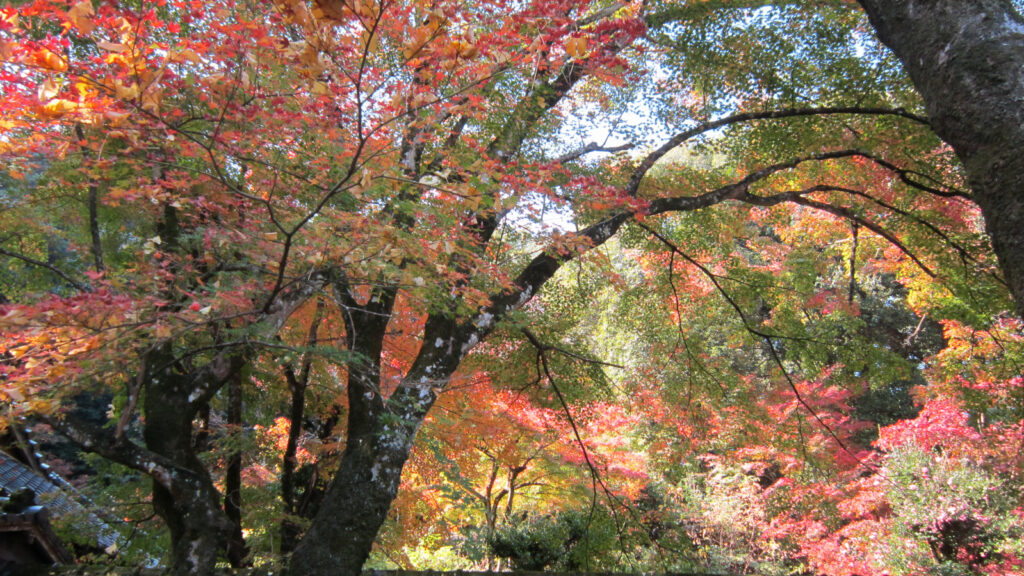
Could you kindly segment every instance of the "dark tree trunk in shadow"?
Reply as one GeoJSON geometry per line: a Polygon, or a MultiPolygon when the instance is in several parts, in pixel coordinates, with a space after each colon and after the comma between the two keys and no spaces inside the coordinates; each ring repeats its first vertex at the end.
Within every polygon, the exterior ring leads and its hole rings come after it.
{"type": "MultiPolygon", "coordinates": [[[[241,495],[242,452],[237,450],[229,457],[225,478],[224,512],[232,524],[227,545],[227,557],[232,566],[236,568],[241,567],[244,563],[248,553],[242,531],[242,521],[241,495]]],[[[242,389],[242,374],[239,372],[233,375],[228,385],[228,425],[234,431],[239,432],[242,425],[242,410],[243,406],[242,389]]]]}
{"type": "Polygon", "coordinates": [[[194,391],[189,378],[174,367],[172,351],[167,343],[153,350],[146,358],[145,420],[143,434],[148,449],[173,463],[175,468],[171,478],[163,482],[153,480],[153,508],[167,524],[171,537],[171,573],[175,575],[199,575],[212,574],[219,553],[226,545],[232,526],[220,504],[220,495],[193,449],[192,428],[193,419],[197,412],[194,402],[188,398],[194,391]]]}
{"type": "MultiPolygon", "coordinates": [[[[292,365],[286,363],[283,368],[291,396],[288,439],[282,462],[281,487],[281,495],[286,516],[281,522],[281,552],[285,554],[293,551],[301,533],[300,529],[294,517],[299,514],[300,506],[296,504],[296,494],[295,475],[298,462],[297,456],[305,415],[305,395],[309,382],[313,358],[311,351],[307,350],[303,355],[300,369],[297,374],[292,365]]],[[[322,299],[318,299],[313,317],[307,335],[305,346],[310,349],[317,343],[319,327],[326,306],[322,299]]],[[[315,489],[310,485],[309,490],[315,489]]]]}
{"type": "Polygon", "coordinates": [[[296,547],[291,564],[291,575],[358,575],[371,550],[378,531],[383,524],[398,490],[403,466],[408,458],[418,426],[435,399],[430,391],[421,396],[400,391],[389,400],[383,411],[355,436],[350,436],[338,468],[310,529],[296,547]]]}

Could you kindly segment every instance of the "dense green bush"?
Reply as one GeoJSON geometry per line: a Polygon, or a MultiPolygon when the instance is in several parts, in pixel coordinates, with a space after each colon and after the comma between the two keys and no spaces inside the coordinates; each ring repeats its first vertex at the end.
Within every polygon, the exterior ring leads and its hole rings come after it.
{"type": "Polygon", "coordinates": [[[590,509],[568,510],[531,518],[499,529],[489,543],[491,550],[495,556],[509,560],[513,568],[521,570],[592,570],[600,568],[610,568],[614,563],[612,556],[619,552],[617,533],[612,516],[602,506],[590,509]]]}

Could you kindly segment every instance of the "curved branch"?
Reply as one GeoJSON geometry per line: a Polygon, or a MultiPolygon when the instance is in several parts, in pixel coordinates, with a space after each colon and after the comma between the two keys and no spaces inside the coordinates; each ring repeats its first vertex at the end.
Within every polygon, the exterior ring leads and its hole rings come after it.
{"type": "MultiPolygon", "coordinates": [[[[947,234],[940,229],[936,225],[894,205],[874,197],[860,190],[838,186],[819,185],[814,187],[814,191],[830,191],[841,192],[862,198],[899,215],[925,228],[934,234],[960,254],[962,259],[980,265],[981,263],[968,249],[955,241],[947,234]]],[[[984,272],[992,277],[994,281],[1008,287],[1007,281],[996,273],[990,270],[984,272]]]]}
{"type": "Polygon", "coordinates": [[[801,164],[813,161],[820,161],[861,156],[861,151],[854,149],[845,149],[814,154],[767,166],[751,173],[742,179],[734,183],[696,197],[677,197],[663,198],[652,201],[648,213],[653,215],[671,211],[688,211],[713,205],[728,199],[738,199],[748,193],[749,188],[754,184],[776,173],[795,168],[801,164]]]}
{"type": "Polygon", "coordinates": [[[590,142],[581,148],[556,158],[551,162],[562,164],[576,160],[585,155],[594,152],[612,153],[630,150],[636,146],[632,143],[628,143],[616,146],[606,146],[594,142],[590,142]]]}
{"type": "Polygon", "coordinates": [[[924,184],[913,179],[912,176],[918,176],[929,179],[936,184],[941,185],[941,183],[930,177],[922,173],[902,168],[878,156],[866,152],[862,152],[858,155],[869,160],[882,167],[896,174],[904,184],[912,188],[935,195],[948,198],[957,197],[967,199],[972,199],[971,195],[967,192],[954,188],[945,190],[924,184]]]}
{"type": "Polygon", "coordinates": [[[175,474],[183,472],[193,474],[176,465],[173,461],[159,454],[116,436],[113,430],[96,426],[64,414],[51,417],[43,417],[44,421],[85,451],[95,453],[105,458],[134,470],[147,474],[156,482],[169,491],[173,491],[173,478],[175,474]]]}
{"type": "Polygon", "coordinates": [[[0,255],[3,255],[20,260],[28,264],[46,269],[55,274],[75,288],[83,292],[91,292],[92,290],[90,286],[80,283],[58,268],[50,264],[18,253],[12,252],[0,247],[0,255]]]}
{"type": "Polygon", "coordinates": [[[687,141],[697,136],[729,125],[760,120],[771,120],[796,117],[839,115],[899,116],[927,126],[929,122],[926,118],[909,112],[902,108],[854,107],[825,107],[775,110],[771,111],[738,113],[702,124],[675,135],[641,161],[635,170],[626,187],[627,192],[632,195],[636,194],[643,179],[652,167],[661,159],[671,151],[687,141]]]}
{"type": "Polygon", "coordinates": [[[769,207],[785,202],[789,202],[823,211],[856,223],[868,229],[882,237],[898,248],[920,267],[929,276],[935,279],[936,273],[922,261],[894,235],[879,225],[857,214],[850,209],[806,198],[805,195],[816,191],[821,191],[820,187],[816,186],[803,190],[786,192],[768,197],[756,196],[745,192],[735,199],[754,205],[769,207]]]}
{"type": "Polygon", "coordinates": [[[542,344],[539,339],[530,329],[523,327],[521,330],[535,347],[545,351],[554,351],[586,363],[621,369],[626,369],[621,365],[592,358],[589,358],[557,346],[542,344]]]}

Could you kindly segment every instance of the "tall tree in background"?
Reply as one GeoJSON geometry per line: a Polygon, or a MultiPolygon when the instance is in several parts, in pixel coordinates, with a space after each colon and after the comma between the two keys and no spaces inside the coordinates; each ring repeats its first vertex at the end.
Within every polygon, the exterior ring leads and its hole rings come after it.
{"type": "MultiPolygon", "coordinates": [[[[242,398],[264,389],[266,366],[277,364],[276,385],[290,389],[289,446],[307,424],[345,446],[290,561],[297,574],[358,574],[384,522],[421,423],[466,358],[498,330],[512,331],[535,356],[536,378],[562,397],[550,363],[567,349],[526,329],[528,305],[567,264],[601,262],[600,247],[626,229],[665,251],[668,269],[705,277],[690,288],[721,293],[784,383],[797,366],[811,382],[835,373],[824,335],[810,333],[793,296],[813,287],[822,270],[812,264],[820,242],[849,237],[874,247],[870,265],[891,266],[903,281],[937,300],[936,313],[992,317],[1009,306],[968,193],[896,65],[871,39],[861,12],[809,2],[754,9],[729,3],[481,2],[362,1],[170,2],[132,7],[87,1],[35,2],[3,11],[4,152],[8,165],[4,204],[4,388],[12,416],[39,414],[84,448],[151,477],[154,507],[171,532],[171,565],[178,574],[209,574],[221,554],[240,564],[238,500],[221,496],[216,481],[238,487],[238,465],[219,471],[201,457],[212,412],[223,410],[238,429],[242,398]],[[69,410],[77,393],[115,395],[108,427],[82,422],[69,410]],[[310,381],[325,388],[311,416],[303,411],[310,381]],[[734,291],[720,285],[723,263],[746,290],[734,291]],[[695,162],[663,163],[684,147],[696,147],[695,162]],[[783,271],[798,290],[770,284],[783,271]]],[[[848,272],[852,288],[866,259],[853,250],[848,272]]],[[[994,236],[1013,226],[988,222],[994,236]]]]}

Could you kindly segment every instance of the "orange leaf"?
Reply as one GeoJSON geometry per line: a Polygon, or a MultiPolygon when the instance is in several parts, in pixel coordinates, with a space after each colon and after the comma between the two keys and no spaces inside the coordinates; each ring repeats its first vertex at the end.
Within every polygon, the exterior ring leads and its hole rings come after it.
{"type": "Polygon", "coordinates": [[[568,55],[574,58],[582,58],[586,56],[587,50],[587,42],[586,38],[578,37],[580,38],[569,38],[565,43],[565,48],[568,55]]]}
{"type": "Polygon", "coordinates": [[[96,43],[97,47],[109,52],[118,53],[122,53],[128,50],[128,46],[124,44],[111,42],[101,41],[96,43]]]}
{"type": "Polygon", "coordinates": [[[84,35],[88,35],[93,30],[95,26],[92,19],[94,12],[92,4],[90,0],[82,0],[74,5],[67,13],[68,21],[84,35]]]}
{"type": "Polygon", "coordinates": [[[32,54],[31,59],[31,64],[53,71],[62,72],[66,70],[68,66],[66,61],[60,56],[54,52],[46,48],[41,48],[32,54]]]}
{"type": "Polygon", "coordinates": [[[38,109],[39,114],[45,117],[52,118],[59,118],[69,113],[76,111],[79,107],[77,103],[64,99],[56,99],[55,97],[38,109]]]}

